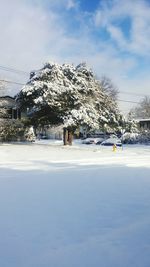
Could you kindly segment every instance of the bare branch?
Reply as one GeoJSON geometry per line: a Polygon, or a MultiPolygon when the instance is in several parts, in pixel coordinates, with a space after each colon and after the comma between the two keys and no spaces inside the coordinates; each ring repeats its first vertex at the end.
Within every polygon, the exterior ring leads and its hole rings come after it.
{"type": "Polygon", "coordinates": [[[111,79],[107,78],[109,77],[103,76],[102,76],[100,80],[100,85],[102,90],[107,94],[114,100],[117,100],[119,90],[118,92],[118,90],[116,86],[112,83],[111,79]]]}

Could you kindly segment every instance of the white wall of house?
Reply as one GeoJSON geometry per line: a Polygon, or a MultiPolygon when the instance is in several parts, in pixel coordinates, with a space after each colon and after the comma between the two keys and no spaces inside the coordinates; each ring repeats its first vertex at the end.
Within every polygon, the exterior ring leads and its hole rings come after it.
{"type": "Polygon", "coordinates": [[[36,134],[38,138],[43,138],[41,137],[51,139],[62,140],[63,138],[63,126],[58,126],[54,127],[50,126],[45,126],[44,128],[38,129],[36,130],[36,134]]]}

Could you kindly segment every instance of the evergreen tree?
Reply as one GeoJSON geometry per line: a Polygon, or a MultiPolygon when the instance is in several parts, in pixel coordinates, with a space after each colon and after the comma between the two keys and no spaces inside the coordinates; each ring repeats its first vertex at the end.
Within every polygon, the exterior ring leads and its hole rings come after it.
{"type": "Polygon", "coordinates": [[[83,63],[76,66],[65,64],[61,65],[52,63],[46,63],[42,69],[36,72],[32,72],[30,79],[17,96],[17,101],[19,101],[22,109],[28,108],[28,113],[36,125],[43,122],[51,125],[58,124],[63,124],[65,128],[69,129],[73,131],[79,126],[84,126],[90,129],[99,129],[107,131],[119,130],[120,124],[122,117],[119,112],[117,107],[117,103],[115,99],[111,97],[109,92],[105,92],[102,87],[100,82],[95,77],[92,71],[83,63]]]}

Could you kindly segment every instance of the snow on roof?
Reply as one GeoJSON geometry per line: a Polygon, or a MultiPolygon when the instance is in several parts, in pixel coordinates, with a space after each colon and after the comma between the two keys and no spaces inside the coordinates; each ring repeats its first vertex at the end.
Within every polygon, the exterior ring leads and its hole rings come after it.
{"type": "Polygon", "coordinates": [[[7,95],[4,96],[0,96],[0,99],[6,98],[4,99],[8,98],[13,99],[15,98],[7,95]]]}
{"type": "Polygon", "coordinates": [[[0,107],[12,107],[16,106],[16,102],[14,98],[10,96],[1,96],[0,99],[0,107]]]}
{"type": "Polygon", "coordinates": [[[137,121],[142,122],[150,122],[150,118],[145,118],[147,119],[140,119],[137,121]]]}

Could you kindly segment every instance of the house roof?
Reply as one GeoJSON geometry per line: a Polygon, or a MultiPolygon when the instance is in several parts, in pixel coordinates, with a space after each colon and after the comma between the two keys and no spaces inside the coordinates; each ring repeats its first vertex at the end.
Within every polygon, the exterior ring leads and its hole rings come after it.
{"type": "Polygon", "coordinates": [[[4,95],[6,96],[0,96],[0,99],[4,99],[2,98],[6,99],[7,98],[13,99],[15,98],[8,95],[4,95]]]}
{"type": "Polygon", "coordinates": [[[12,108],[16,106],[16,102],[14,97],[8,96],[1,96],[0,99],[0,107],[3,108],[12,108]]]}
{"type": "Polygon", "coordinates": [[[139,122],[150,122],[150,118],[146,118],[148,119],[139,119],[139,122]]]}

